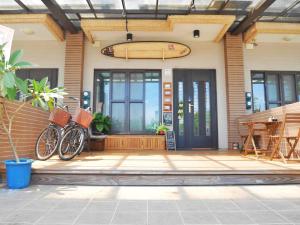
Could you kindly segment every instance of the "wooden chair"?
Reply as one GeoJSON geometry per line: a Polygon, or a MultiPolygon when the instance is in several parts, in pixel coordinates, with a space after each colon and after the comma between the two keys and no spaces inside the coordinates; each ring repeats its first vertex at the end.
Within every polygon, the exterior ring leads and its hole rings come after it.
{"type": "Polygon", "coordinates": [[[286,158],[289,160],[293,153],[299,158],[298,154],[295,150],[300,138],[300,113],[286,113],[283,121],[280,128],[279,133],[278,135],[274,135],[270,137],[274,145],[273,151],[272,151],[270,160],[271,159],[272,161],[274,157],[278,155],[280,156],[284,163],[287,163],[286,158]],[[289,151],[286,157],[283,154],[280,150],[280,148],[282,140],[286,140],[289,146],[289,151]],[[294,132],[293,131],[294,135],[287,134],[288,127],[292,124],[297,126],[294,132]]]}

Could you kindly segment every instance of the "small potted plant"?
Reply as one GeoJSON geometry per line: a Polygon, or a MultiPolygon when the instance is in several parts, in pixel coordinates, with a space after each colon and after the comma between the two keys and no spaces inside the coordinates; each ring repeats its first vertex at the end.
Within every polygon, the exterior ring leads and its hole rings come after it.
{"type": "Polygon", "coordinates": [[[93,116],[92,126],[92,130],[93,134],[97,135],[108,134],[110,132],[112,124],[111,120],[112,119],[108,116],[103,115],[103,113],[94,113],[93,116]]]}
{"type": "Polygon", "coordinates": [[[160,125],[156,127],[156,134],[161,135],[165,135],[166,133],[169,129],[167,126],[162,123],[160,125]]]}
{"type": "Polygon", "coordinates": [[[30,103],[34,106],[40,106],[43,110],[48,110],[54,108],[55,99],[59,98],[63,98],[64,93],[62,88],[58,88],[50,89],[48,85],[48,78],[44,78],[40,82],[33,80],[23,80],[17,77],[16,76],[16,70],[26,67],[31,66],[31,64],[20,60],[22,56],[22,51],[18,50],[11,54],[9,60],[6,60],[4,53],[4,45],[0,45],[0,130],[4,132],[7,136],[10,147],[15,159],[5,160],[7,186],[12,189],[26,188],[30,183],[32,159],[20,158],[18,154],[12,127],[13,127],[14,118],[23,108],[26,104],[30,103]],[[19,99],[20,103],[16,109],[12,112],[8,112],[7,105],[9,101],[16,101],[17,97],[19,99]]]}

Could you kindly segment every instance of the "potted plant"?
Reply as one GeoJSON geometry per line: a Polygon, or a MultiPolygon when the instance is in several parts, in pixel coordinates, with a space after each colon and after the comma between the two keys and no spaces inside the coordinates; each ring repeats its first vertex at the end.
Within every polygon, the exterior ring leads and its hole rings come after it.
{"type": "Polygon", "coordinates": [[[156,134],[161,135],[165,135],[165,134],[169,129],[167,126],[162,123],[160,125],[156,127],[156,134]]]}
{"type": "Polygon", "coordinates": [[[23,80],[17,77],[16,76],[16,71],[22,68],[31,66],[30,62],[20,61],[23,52],[19,50],[11,54],[9,60],[6,59],[3,51],[5,44],[0,46],[0,130],[6,134],[11,149],[15,159],[7,160],[5,162],[7,184],[9,188],[16,189],[27,187],[30,182],[32,160],[25,158],[19,158],[12,130],[14,120],[17,114],[21,111],[23,107],[30,102],[34,106],[39,106],[45,110],[53,109],[56,98],[63,98],[64,93],[62,88],[58,88],[50,89],[48,85],[48,78],[44,78],[40,82],[33,80],[23,80]],[[8,101],[16,101],[17,98],[21,102],[13,112],[8,112],[7,105],[8,101]]]}
{"type": "Polygon", "coordinates": [[[111,119],[109,116],[106,116],[101,113],[94,113],[93,115],[92,128],[93,134],[100,135],[104,134],[108,134],[110,132],[112,124],[111,119]]]}

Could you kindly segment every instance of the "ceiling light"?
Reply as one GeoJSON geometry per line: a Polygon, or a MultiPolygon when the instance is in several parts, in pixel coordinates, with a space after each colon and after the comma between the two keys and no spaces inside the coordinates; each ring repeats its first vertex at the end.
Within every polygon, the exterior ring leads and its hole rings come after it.
{"type": "Polygon", "coordinates": [[[127,41],[132,41],[133,39],[133,34],[131,33],[127,33],[126,38],[127,36],[127,41]]]}
{"type": "Polygon", "coordinates": [[[195,38],[199,38],[200,36],[200,31],[198,30],[194,30],[193,33],[193,37],[195,38]]]}
{"type": "Polygon", "coordinates": [[[21,29],[22,32],[27,35],[33,35],[35,33],[32,29],[28,28],[25,28],[21,29]]]}

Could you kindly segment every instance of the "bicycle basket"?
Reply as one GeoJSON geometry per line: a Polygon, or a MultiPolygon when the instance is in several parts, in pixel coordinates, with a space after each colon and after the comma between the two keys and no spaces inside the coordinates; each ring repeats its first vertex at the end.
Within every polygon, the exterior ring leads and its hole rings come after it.
{"type": "Polygon", "coordinates": [[[57,108],[55,109],[51,112],[48,120],[53,123],[61,127],[64,127],[69,121],[71,116],[70,113],[67,112],[61,109],[57,108]]]}
{"type": "Polygon", "coordinates": [[[85,128],[88,128],[90,125],[93,119],[93,116],[88,112],[83,109],[79,108],[78,110],[77,108],[75,115],[73,119],[73,121],[85,128]]]}

